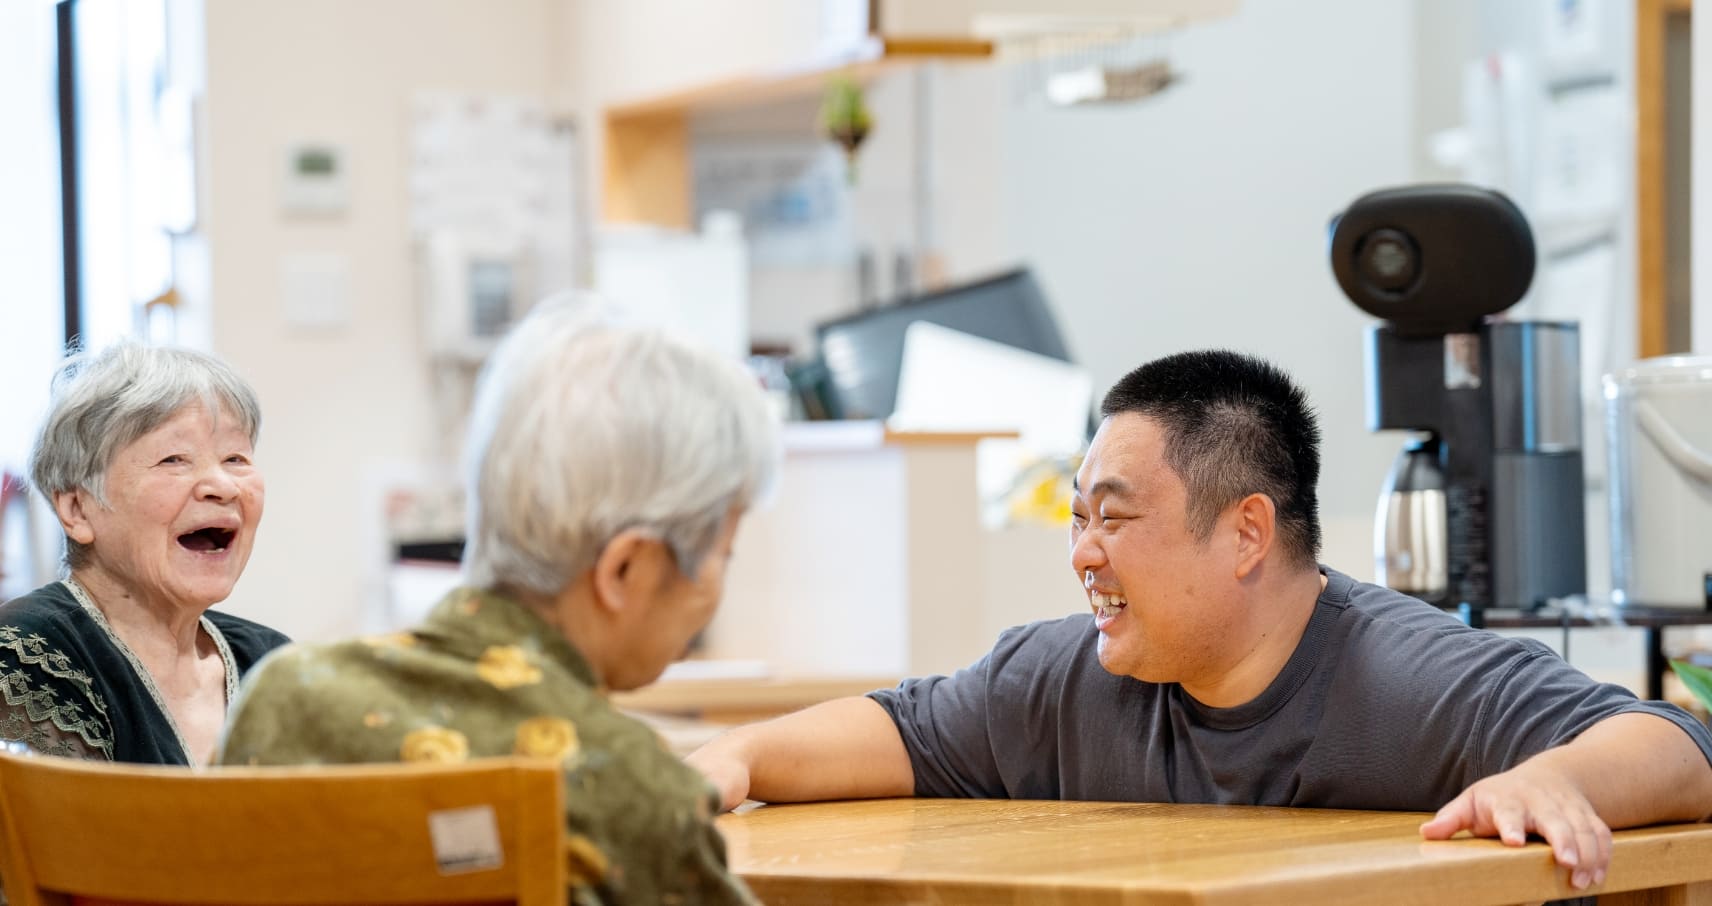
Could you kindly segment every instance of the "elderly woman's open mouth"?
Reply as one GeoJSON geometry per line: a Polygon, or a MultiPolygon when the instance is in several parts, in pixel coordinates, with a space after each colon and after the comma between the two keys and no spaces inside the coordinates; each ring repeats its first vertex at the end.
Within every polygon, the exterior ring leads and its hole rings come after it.
{"type": "Polygon", "coordinates": [[[236,535],[236,529],[217,526],[208,526],[180,535],[177,540],[181,546],[191,551],[206,553],[222,552],[230,546],[236,535]]]}

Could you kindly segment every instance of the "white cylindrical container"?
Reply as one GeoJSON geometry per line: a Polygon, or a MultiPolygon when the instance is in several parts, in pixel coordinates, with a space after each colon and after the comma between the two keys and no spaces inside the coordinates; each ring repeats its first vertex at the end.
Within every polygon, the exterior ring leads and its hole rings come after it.
{"type": "Polygon", "coordinates": [[[1677,356],[1644,360],[1604,377],[1614,600],[1625,605],[1701,609],[1712,609],[1712,456],[1712,357],[1677,356]]]}

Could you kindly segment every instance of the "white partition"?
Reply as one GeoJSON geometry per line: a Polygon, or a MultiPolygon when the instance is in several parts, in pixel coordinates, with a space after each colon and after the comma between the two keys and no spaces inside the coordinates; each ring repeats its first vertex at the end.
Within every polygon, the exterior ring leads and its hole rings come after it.
{"type": "Polygon", "coordinates": [[[703,657],[762,660],[778,675],[897,675],[947,672],[965,665],[986,651],[1004,627],[1085,607],[1066,564],[1062,530],[1028,527],[991,531],[980,526],[975,476],[975,434],[888,434],[877,422],[799,424],[788,427],[786,461],[775,501],[747,518],[738,535],[722,608],[706,635],[703,657]]]}

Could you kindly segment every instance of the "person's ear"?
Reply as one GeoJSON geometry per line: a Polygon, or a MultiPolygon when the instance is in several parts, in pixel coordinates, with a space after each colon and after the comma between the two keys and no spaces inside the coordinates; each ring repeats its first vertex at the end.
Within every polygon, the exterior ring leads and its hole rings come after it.
{"type": "Polygon", "coordinates": [[[85,545],[93,543],[95,536],[94,528],[86,512],[92,504],[86,492],[80,489],[53,493],[53,506],[65,534],[72,541],[85,545]]]}
{"type": "Polygon", "coordinates": [[[1276,509],[1271,497],[1255,492],[1242,499],[1234,509],[1236,541],[1235,552],[1235,577],[1240,580],[1245,579],[1263,564],[1276,540],[1276,509]]]}
{"type": "Polygon", "coordinates": [[[643,530],[633,528],[619,532],[601,551],[593,567],[593,587],[597,607],[610,614],[641,608],[654,598],[663,584],[670,579],[673,566],[669,549],[664,542],[643,530]]]}

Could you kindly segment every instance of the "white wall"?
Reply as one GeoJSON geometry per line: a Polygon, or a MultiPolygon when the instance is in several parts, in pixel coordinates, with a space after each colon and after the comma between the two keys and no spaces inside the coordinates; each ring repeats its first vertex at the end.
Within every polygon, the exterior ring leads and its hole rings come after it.
{"type": "MultiPolygon", "coordinates": [[[[1325,252],[1326,221],[1359,193],[1393,185],[1455,176],[1431,165],[1423,148],[1432,131],[1461,122],[1461,71],[1464,60],[1496,41],[1471,2],[1400,4],[1339,0],[1246,0],[1236,16],[1189,30],[1168,49],[1186,81],[1149,101],[1111,109],[1016,108],[1005,115],[1002,154],[1014,248],[1027,251],[1059,313],[1074,354],[1094,371],[1096,386],[1107,386],[1129,368],[1157,355],[1216,344],[1260,354],[1283,365],[1303,385],[1318,409],[1323,436],[1320,491],[1325,563],[1365,580],[1373,579],[1372,528],[1378,489],[1403,437],[1398,431],[1375,435],[1366,430],[1362,335],[1372,321],[1346,300],[1332,278],[1325,252]]],[[[1570,645],[1575,665],[1602,679],[1644,688],[1644,652],[1636,631],[1580,632],[1570,645]]],[[[1591,589],[1607,589],[1603,499],[1589,502],[1591,589]]],[[[1631,293],[1619,296],[1617,311],[1632,311],[1631,293]]],[[[1531,633],[1555,648],[1559,635],[1531,633]]]]}
{"type": "Polygon", "coordinates": [[[1142,103],[1102,108],[1015,108],[1004,117],[1002,187],[1012,201],[1008,221],[1015,249],[1026,251],[1061,319],[1074,355],[1092,370],[1096,387],[1104,388],[1144,360],[1185,349],[1218,345],[1259,354],[1282,365],[1304,386],[1319,411],[1324,438],[1321,495],[1326,561],[1364,580],[1372,577],[1371,531],[1376,495],[1402,438],[1371,435],[1364,426],[1363,332],[1369,321],[1336,288],[1325,253],[1329,218],[1365,191],[1412,181],[1414,47],[1411,5],[1360,0],[1245,0],[1236,16],[1189,29],[1167,45],[1172,65],[1184,73],[1184,82],[1142,103]]]}
{"type": "Polygon", "coordinates": [[[569,12],[564,24],[573,26],[562,32],[567,52],[575,51],[567,73],[584,89],[609,102],[621,102],[707,84],[742,74],[781,72],[803,64],[814,52],[822,20],[821,5],[793,0],[744,0],[740,3],[687,3],[676,0],[562,0],[569,12]]]}
{"type": "Polygon", "coordinates": [[[362,623],[362,608],[378,606],[373,543],[380,517],[374,489],[379,476],[398,464],[416,464],[445,440],[433,436],[429,378],[419,339],[406,208],[407,103],[419,91],[545,95],[548,91],[559,9],[548,0],[381,0],[275,3],[262,0],[219,0],[207,4],[207,232],[212,262],[213,347],[253,382],[262,398],[264,422],[259,455],[271,492],[255,554],[227,609],[304,638],[348,634],[362,623]],[[348,150],[352,174],[349,213],[327,220],[292,219],[281,214],[277,183],[285,144],[306,139],[342,143],[348,150]],[[335,252],[349,263],[349,317],[345,326],[316,332],[290,328],[282,317],[279,279],[281,256],[303,252],[335,252]]]}
{"type": "MultiPolygon", "coordinates": [[[[495,3],[319,0],[290,6],[228,0],[208,8],[208,231],[213,260],[214,346],[255,380],[267,412],[261,456],[274,492],[256,555],[232,608],[305,637],[354,629],[369,595],[365,530],[375,474],[436,447],[417,335],[404,210],[405,103],[415,90],[541,92],[584,117],[589,186],[598,186],[598,132],[592,128],[600,105],[790,61],[814,26],[803,4],[756,0],[741,29],[702,6],[640,2],[517,0],[495,3]],[[340,141],[351,149],[355,177],[350,214],[330,222],[289,221],[279,215],[275,181],[281,145],[300,137],[340,141]],[[351,319],[343,330],[295,334],[282,323],[277,285],[280,254],[335,250],[351,260],[351,319]]],[[[1315,399],[1326,437],[1321,497],[1328,563],[1369,578],[1373,500],[1401,438],[1366,432],[1361,347],[1368,319],[1340,296],[1325,261],[1324,232],[1329,217],[1363,191],[1413,180],[1419,167],[1420,108],[1445,117],[1445,96],[1418,82],[1417,72],[1440,72],[1418,30],[1422,5],[1335,0],[1246,0],[1236,16],[1185,30],[1165,45],[1185,80],[1154,99],[1131,105],[1061,110],[1019,104],[995,68],[936,67],[931,77],[932,233],[953,277],[1025,260],[1039,272],[1075,353],[1103,387],[1143,360],[1184,348],[1221,344],[1262,354],[1291,370],[1315,399]]],[[[876,86],[879,122],[868,188],[894,199],[909,184],[911,86],[906,76],[876,86]]],[[[1056,550],[1023,600],[990,605],[1026,619],[1060,578],[1056,550]]],[[[909,217],[867,211],[873,229],[913,239],[909,217]]],[[[843,284],[819,274],[798,280],[799,290],[825,291],[843,284]]]]}
{"type": "MultiPolygon", "coordinates": [[[[1712,261],[1712,225],[1712,191],[1712,16],[1700,15],[1692,19],[1692,62],[1693,70],[1691,90],[1692,118],[1692,222],[1697,225],[1692,235],[1693,260],[1699,262],[1712,261]]],[[[1704,278],[1695,281],[1692,288],[1692,351],[1702,355],[1712,354],[1712,281],[1704,278]]]]}
{"type": "MultiPolygon", "coordinates": [[[[1185,80],[1152,100],[1104,107],[1053,109],[1023,99],[1018,75],[998,66],[934,66],[927,77],[932,127],[920,135],[913,116],[918,97],[910,73],[885,77],[869,89],[875,123],[851,202],[859,222],[857,240],[883,249],[918,241],[913,207],[927,198],[927,241],[956,279],[1022,261],[1037,269],[1075,355],[1102,388],[1149,358],[1188,348],[1230,345],[1282,363],[1303,383],[1319,409],[1326,440],[1321,492],[1326,561],[1363,579],[1372,577],[1372,519],[1378,490],[1402,437],[1370,435],[1364,424],[1363,331],[1370,322],[1336,288],[1324,253],[1327,220],[1356,196],[1375,188],[1413,181],[1419,130],[1414,108],[1423,96],[1443,109],[1458,88],[1429,91],[1417,83],[1417,7],[1346,0],[1248,0],[1234,17],[1187,29],[1163,45],[1185,80]],[[925,147],[932,164],[924,182],[913,169],[918,147],[925,147]]],[[[802,342],[813,323],[852,303],[848,276],[804,269],[756,278],[755,326],[802,342]]],[[[986,610],[1021,622],[1078,607],[1060,538],[1027,532],[1005,541],[1007,556],[1035,564],[1039,577],[1007,587],[986,610]]],[[[1460,54],[1434,69],[1460,73],[1460,54]]]]}
{"type": "Polygon", "coordinates": [[[1461,172],[1434,159],[1431,151],[1431,139],[1436,132],[1462,125],[1465,120],[1463,93],[1464,68],[1467,62],[1482,55],[1477,24],[1480,0],[1432,0],[1414,3],[1415,86],[1414,91],[1414,125],[1411,158],[1415,178],[1424,181],[1455,181],[1462,178],[1461,172]]]}
{"type": "MultiPolygon", "coordinates": [[[[1076,355],[1102,388],[1146,359],[1185,348],[1225,345],[1260,353],[1292,370],[1319,406],[1327,440],[1322,495],[1328,562],[1369,579],[1374,500],[1401,437],[1369,435],[1363,421],[1362,332],[1369,321],[1337,290],[1324,254],[1328,218],[1365,190],[1412,181],[1416,148],[1416,5],[1345,0],[1245,0],[1236,16],[1185,29],[1163,45],[1186,80],[1151,100],[1107,107],[1052,109],[1019,101],[1014,77],[997,66],[935,66],[928,77],[933,126],[925,137],[915,134],[912,75],[887,76],[869,90],[876,126],[861,154],[861,178],[853,197],[861,240],[886,249],[916,240],[913,191],[920,184],[928,194],[928,240],[955,279],[1021,261],[1036,267],[1076,355]],[[913,170],[918,137],[925,139],[931,164],[924,184],[913,170]]],[[[565,22],[582,62],[564,71],[566,94],[587,117],[608,99],[643,94],[643,83],[601,75],[602,69],[639,70],[620,35],[647,4],[580,4],[578,22],[565,22]]],[[[853,300],[852,277],[823,268],[756,274],[753,324],[773,336],[805,343],[813,322],[836,315],[853,300]]],[[[701,74],[764,70],[792,29],[769,27],[752,66],[712,54],[696,63],[638,48],[660,67],[649,91],[679,86],[701,74]]]]}

